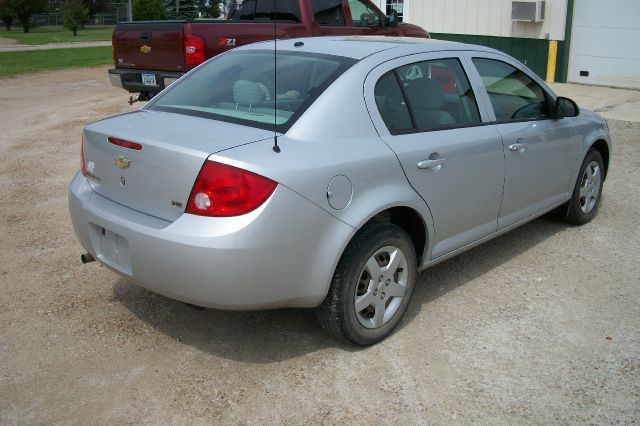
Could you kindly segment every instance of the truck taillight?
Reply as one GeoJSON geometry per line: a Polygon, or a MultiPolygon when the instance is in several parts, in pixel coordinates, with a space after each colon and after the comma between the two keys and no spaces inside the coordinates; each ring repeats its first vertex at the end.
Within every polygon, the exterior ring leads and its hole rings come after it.
{"type": "Polygon", "coordinates": [[[184,39],[185,65],[198,65],[205,60],[204,44],[205,44],[203,39],[197,36],[190,34],[185,34],[184,39]]]}
{"type": "Polygon", "coordinates": [[[83,137],[82,135],[81,142],[81,171],[82,175],[86,177],[87,173],[85,164],[84,153],[84,142],[83,137]]]}
{"type": "Polygon", "coordinates": [[[269,179],[245,170],[224,164],[206,160],[195,182],[186,207],[186,213],[204,216],[225,217],[243,215],[256,209],[268,199],[277,187],[277,183],[269,179]]]}

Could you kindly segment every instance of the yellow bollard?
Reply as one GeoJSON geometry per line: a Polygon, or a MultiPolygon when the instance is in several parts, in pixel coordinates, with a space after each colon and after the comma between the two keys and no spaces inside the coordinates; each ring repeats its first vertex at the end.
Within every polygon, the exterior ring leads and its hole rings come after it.
{"type": "Polygon", "coordinates": [[[547,71],[546,78],[547,83],[554,83],[555,81],[557,59],[558,41],[554,40],[549,40],[548,56],[547,71]]]}

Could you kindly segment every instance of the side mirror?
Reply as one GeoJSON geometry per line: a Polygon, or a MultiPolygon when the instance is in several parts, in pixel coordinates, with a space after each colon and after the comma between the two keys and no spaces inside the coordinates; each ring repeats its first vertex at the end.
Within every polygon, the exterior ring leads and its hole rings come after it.
{"type": "Polygon", "coordinates": [[[568,98],[564,97],[559,97],[556,99],[555,114],[555,118],[559,119],[567,117],[575,117],[579,115],[579,108],[577,104],[572,100],[568,98]]]}
{"type": "Polygon", "coordinates": [[[396,10],[392,8],[388,16],[386,17],[385,22],[385,26],[390,27],[396,27],[398,24],[398,14],[396,10]]]}

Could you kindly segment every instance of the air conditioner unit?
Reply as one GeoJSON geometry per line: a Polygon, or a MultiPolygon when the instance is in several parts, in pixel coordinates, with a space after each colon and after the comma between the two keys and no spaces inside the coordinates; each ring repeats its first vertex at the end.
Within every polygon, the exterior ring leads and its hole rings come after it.
{"type": "Polygon", "coordinates": [[[514,1],[512,3],[512,20],[516,21],[539,22],[543,22],[545,18],[545,0],[527,1],[514,1]]]}

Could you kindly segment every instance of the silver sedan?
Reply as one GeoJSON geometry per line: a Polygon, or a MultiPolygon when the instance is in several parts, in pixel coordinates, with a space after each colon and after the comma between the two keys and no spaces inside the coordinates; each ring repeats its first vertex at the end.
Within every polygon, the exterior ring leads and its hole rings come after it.
{"type": "Polygon", "coordinates": [[[410,300],[419,271],[552,211],[570,224],[586,224],[597,214],[612,145],[605,119],[557,95],[523,64],[500,52],[482,47],[432,40],[380,38],[328,37],[281,41],[260,43],[236,49],[210,60],[183,77],[140,110],[89,124],[83,131],[81,171],[72,180],[69,192],[70,215],[78,238],[87,251],[82,260],[96,260],[151,291],[193,304],[220,309],[316,308],[321,325],[332,335],[359,345],[370,345],[388,336],[400,320],[410,300]]]}

